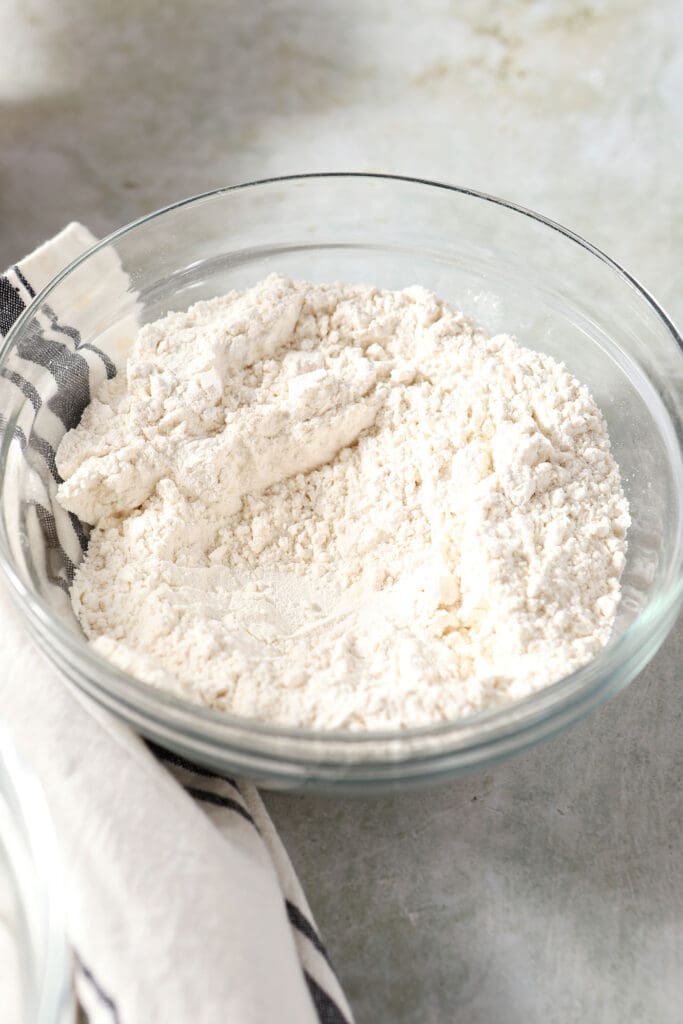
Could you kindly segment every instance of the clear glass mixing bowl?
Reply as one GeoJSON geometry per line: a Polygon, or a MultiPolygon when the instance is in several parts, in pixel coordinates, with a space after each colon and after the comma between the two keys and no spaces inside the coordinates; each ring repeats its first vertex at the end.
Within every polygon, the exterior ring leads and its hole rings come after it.
{"type": "Polygon", "coordinates": [[[6,733],[0,729],[0,1019],[3,1024],[72,1024],[75,1020],[71,954],[66,941],[62,911],[59,900],[60,884],[57,853],[51,825],[41,789],[19,761],[6,733]]]}
{"type": "Polygon", "coordinates": [[[67,380],[70,337],[63,332],[50,349],[45,375],[7,411],[0,460],[0,562],[25,617],[48,656],[75,684],[147,736],[196,761],[276,786],[348,789],[402,785],[452,775],[512,753],[559,731],[624,687],[654,655],[675,620],[682,599],[683,505],[683,354],[677,329],[648,293],[612,261],[574,234],[535,214],[490,196],[437,184],[387,176],[333,174],[284,178],[220,190],[171,206],[114,233],[57,276],[13,327],[0,356],[6,374],[21,368],[21,354],[55,313],[60,325],[78,325],[80,352],[95,344],[120,357],[138,321],[146,322],[200,299],[250,285],[273,271],[316,281],[364,281],[395,290],[419,282],[480,320],[490,332],[513,332],[522,343],[560,358],[591,390],[605,416],[631,508],[632,524],[619,614],[612,641],[590,664],[554,685],[507,708],[432,727],[383,733],[317,732],[271,726],[199,708],[139,682],[101,659],[85,643],[62,591],[40,569],[47,558],[53,580],[63,573],[50,514],[55,488],[37,412],[54,398],[56,373],[67,380]],[[43,488],[46,507],[36,515],[36,490],[43,488]],[[20,426],[24,446],[10,440],[20,426]]]}

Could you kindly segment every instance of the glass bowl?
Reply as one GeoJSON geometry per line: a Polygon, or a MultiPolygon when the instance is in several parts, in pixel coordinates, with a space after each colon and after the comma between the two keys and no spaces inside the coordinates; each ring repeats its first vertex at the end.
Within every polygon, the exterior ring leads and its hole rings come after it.
{"type": "Polygon", "coordinates": [[[60,885],[57,853],[51,825],[41,789],[20,763],[7,735],[0,729],[0,1020],[5,1024],[69,1024],[75,1020],[71,957],[65,935],[64,922],[59,901],[60,885]]]}
{"type": "Polygon", "coordinates": [[[146,736],[199,763],[275,786],[351,790],[403,785],[437,779],[486,764],[558,732],[626,686],[653,656],[673,624],[682,600],[683,506],[683,357],[680,338],[672,322],[642,286],[594,247],[560,226],[500,199],[443,185],[380,175],[328,174],[270,180],[219,190],[176,204],[116,232],[77,259],[37,297],[11,330],[0,356],[4,376],[22,373],[23,357],[39,349],[45,369],[32,367],[31,385],[5,411],[5,428],[0,457],[0,563],[27,622],[50,659],[78,686],[146,736]],[[102,380],[123,359],[137,324],[235,288],[245,288],[273,271],[316,281],[363,281],[394,290],[419,283],[463,309],[491,332],[513,332],[522,343],[561,359],[590,388],[606,418],[633,517],[622,598],[612,640],[589,664],[548,688],[508,707],[429,727],[380,733],[320,732],[268,725],[195,706],[144,684],[112,666],[87,646],[65,595],[70,570],[87,538],[77,522],[64,538],[53,514],[56,472],[50,452],[66,425],[75,425],[83,409],[83,365],[102,380]],[[73,395],[63,397],[73,379],[73,395]]]}

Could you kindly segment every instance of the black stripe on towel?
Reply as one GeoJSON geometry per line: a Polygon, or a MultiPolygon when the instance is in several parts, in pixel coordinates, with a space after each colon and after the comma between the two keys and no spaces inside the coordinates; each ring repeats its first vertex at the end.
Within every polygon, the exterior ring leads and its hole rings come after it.
{"type": "Polygon", "coordinates": [[[77,328],[60,324],[57,315],[52,308],[47,303],[43,303],[41,309],[47,316],[50,322],[50,327],[56,332],[61,333],[69,337],[77,348],[80,344],[81,336],[77,328]]]}
{"type": "Polygon", "coordinates": [[[96,978],[91,970],[84,962],[79,954],[74,949],[74,958],[79,969],[83,976],[88,982],[102,1004],[106,1006],[110,1012],[113,1024],[120,1024],[121,1020],[116,1004],[112,996],[107,992],[96,978]]]}
{"type": "Polygon", "coordinates": [[[34,289],[17,264],[12,269],[14,273],[28,293],[31,298],[34,298],[36,293],[34,289]]]}
{"type": "Polygon", "coordinates": [[[105,367],[108,381],[117,376],[117,369],[114,363],[107,354],[93,344],[87,343],[79,345],[79,351],[88,350],[96,354],[102,361],[105,367]]]}
{"type": "Polygon", "coordinates": [[[61,324],[57,315],[52,308],[45,302],[41,307],[41,311],[46,314],[50,322],[50,328],[57,333],[62,333],[71,339],[74,343],[75,347],[81,350],[86,349],[94,352],[102,361],[105,367],[107,378],[111,379],[116,376],[117,372],[116,367],[112,360],[101,350],[95,346],[89,343],[81,344],[81,335],[76,327],[61,324]]]}
{"type": "Polygon", "coordinates": [[[22,313],[26,307],[21,297],[16,289],[5,275],[0,275],[0,334],[6,335],[15,322],[22,313]]]}
{"type": "Polygon", "coordinates": [[[73,512],[68,512],[69,519],[79,542],[82,551],[86,552],[89,542],[90,530],[88,526],[83,524],[73,512]]]}
{"type": "Polygon", "coordinates": [[[50,323],[50,328],[57,333],[61,333],[69,337],[74,343],[75,347],[82,351],[84,349],[92,351],[101,359],[105,367],[108,379],[115,377],[117,373],[116,366],[106,353],[90,343],[85,343],[81,344],[81,335],[77,328],[61,324],[57,315],[51,307],[46,303],[40,308],[45,312],[49,319],[50,323]]]}
{"type": "Polygon", "coordinates": [[[257,828],[255,821],[249,812],[237,801],[232,798],[210,791],[190,786],[186,786],[184,790],[196,800],[233,810],[239,814],[253,826],[257,828]]]}
{"type": "Polygon", "coordinates": [[[53,375],[57,386],[55,392],[46,404],[57,415],[67,429],[71,429],[77,425],[85,408],[90,400],[90,369],[86,359],[63,343],[47,337],[41,331],[37,321],[33,321],[31,330],[17,341],[16,352],[20,358],[43,367],[53,375]]]}
{"type": "Polygon", "coordinates": [[[316,1010],[320,1024],[350,1024],[349,1020],[341,1011],[334,1001],[320,986],[307,971],[304,971],[304,976],[316,1010]]]}
{"type": "Polygon", "coordinates": [[[18,388],[31,403],[36,412],[42,406],[42,400],[35,386],[28,380],[17,372],[2,368],[0,371],[0,375],[18,388]]]}
{"type": "Polygon", "coordinates": [[[62,483],[61,478],[57,470],[55,458],[55,450],[49,443],[35,433],[31,433],[28,440],[29,446],[41,455],[45,461],[52,477],[57,484],[62,483]]]}
{"type": "Polygon", "coordinates": [[[235,789],[238,793],[240,792],[237,783],[233,778],[219,774],[193,763],[179,755],[162,747],[150,740],[147,740],[147,745],[151,752],[161,760],[182,768],[203,778],[214,779],[225,782],[235,789]]]}
{"type": "Polygon", "coordinates": [[[58,535],[56,521],[52,512],[47,509],[37,501],[30,501],[26,503],[28,507],[34,507],[44,537],[47,544],[48,548],[57,548],[61,546],[58,535]]]}
{"type": "MultiPolygon", "coordinates": [[[[23,431],[19,426],[15,425],[13,429],[13,438],[17,440],[22,450],[25,451],[27,444],[26,436],[23,431]]],[[[4,431],[8,426],[7,417],[0,412],[0,430],[4,431]]]]}
{"type": "MultiPolygon", "coordinates": [[[[69,580],[73,580],[76,571],[76,567],[61,544],[58,536],[56,520],[52,512],[36,501],[27,501],[26,506],[34,509],[44,537],[48,550],[57,551],[62,559],[69,580]]],[[[68,583],[64,580],[50,572],[48,558],[48,578],[62,588],[68,590],[68,583]]]]}
{"type": "Polygon", "coordinates": [[[313,925],[297,906],[293,904],[289,899],[285,901],[287,914],[290,924],[309,940],[314,947],[326,961],[332,969],[332,965],[328,953],[313,925]]]}

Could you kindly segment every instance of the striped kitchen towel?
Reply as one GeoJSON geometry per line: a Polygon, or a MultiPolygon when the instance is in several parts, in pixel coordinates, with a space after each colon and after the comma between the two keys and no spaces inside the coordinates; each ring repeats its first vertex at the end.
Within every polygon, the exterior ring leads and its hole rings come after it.
{"type": "MultiPolygon", "coordinates": [[[[82,1019],[101,1024],[260,1024],[267,1021],[332,1024],[351,1022],[352,1015],[321,940],[294,870],[255,787],[187,763],[171,752],[143,743],[131,730],[69,685],[32,644],[3,586],[0,591],[3,638],[0,648],[0,710],[26,763],[40,779],[47,796],[60,847],[68,932],[74,955],[74,978],[82,1019]]],[[[30,499],[28,530],[32,550],[38,551],[56,603],[64,600],[73,568],[87,542],[87,530],[72,516],[52,510],[57,477],[53,454],[65,430],[75,425],[98,383],[116,373],[116,339],[103,337],[102,348],[81,344],[78,322],[65,323],[58,310],[42,304],[32,338],[3,371],[0,380],[0,428],[11,432],[16,456],[42,466],[30,499]],[[19,419],[6,417],[21,392],[37,413],[30,430],[19,419]],[[49,372],[58,384],[54,396],[43,405],[36,385],[49,372]]],[[[95,241],[84,227],[74,223],[0,278],[0,332],[4,335],[38,292],[59,270],[95,241]]],[[[111,264],[92,287],[118,284],[131,295],[131,325],[135,322],[136,304],[123,270],[111,264]]]]}

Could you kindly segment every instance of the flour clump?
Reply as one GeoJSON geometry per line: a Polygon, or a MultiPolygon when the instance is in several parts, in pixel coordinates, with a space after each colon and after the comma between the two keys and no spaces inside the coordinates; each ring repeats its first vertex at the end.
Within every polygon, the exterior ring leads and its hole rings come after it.
{"type": "Polygon", "coordinates": [[[561,364],[502,335],[490,337],[464,315],[419,286],[394,293],[364,286],[310,284],[273,275],[250,289],[200,303],[141,328],[123,373],[104,385],[58,450],[59,502],[95,528],[71,589],[73,608],[95,649],[139,678],[211,707],[272,722],[310,727],[363,729],[422,725],[501,705],[540,689],[585,663],[609,640],[619,598],[630,515],[602,416],[587,390],[561,364]]]}

